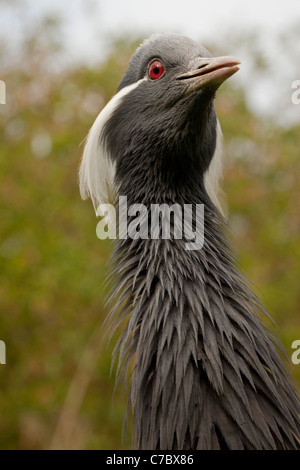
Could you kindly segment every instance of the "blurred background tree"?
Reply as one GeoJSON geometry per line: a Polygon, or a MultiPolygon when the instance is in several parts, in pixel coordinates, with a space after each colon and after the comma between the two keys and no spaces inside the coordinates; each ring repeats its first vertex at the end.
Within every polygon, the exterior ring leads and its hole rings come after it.
{"type": "MultiPolygon", "coordinates": [[[[19,49],[13,54],[0,34],[0,79],[5,81],[7,89],[6,105],[0,105],[0,203],[1,209],[0,238],[0,339],[6,342],[6,365],[0,365],[0,449],[117,449],[130,447],[130,431],[122,443],[122,423],[127,399],[119,386],[114,393],[114,376],[110,376],[111,352],[115,341],[103,341],[103,321],[107,313],[104,303],[105,289],[103,285],[111,245],[97,239],[95,217],[91,203],[80,201],[77,176],[84,140],[97,114],[114,93],[131,55],[141,38],[115,38],[111,41],[110,54],[99,66],[65,63],[60,19],[54,15],[41,18],[31,30],[25,22],[19,49]]],[[[300,216],[299,211],[300,136],[298,124],[286,123],[284,127],[272,118],[260,119],[250,107],[245,89],[229,81],[218,93],[216,107],[225,138],[225,166],[223,186],[226,193],[232,244],[238,255],[241,267],[254,286],[256,292],[277,323],[268,325],[284,344],[287,352],[287,365],[300,388],[300,367],[291,363],[291,342],[300,338],[299,241],[300,216]]],[[[214,53],[226,54],[230,42],[230,51],[243,47],[266,78],[271,66],[264,61],[259,49],[259,41],[248,38],[231,38],[224,51],[220,43],[205,44],[214,53]]],[[[292,41],[292,36],[280,40],[292,41]]]]}

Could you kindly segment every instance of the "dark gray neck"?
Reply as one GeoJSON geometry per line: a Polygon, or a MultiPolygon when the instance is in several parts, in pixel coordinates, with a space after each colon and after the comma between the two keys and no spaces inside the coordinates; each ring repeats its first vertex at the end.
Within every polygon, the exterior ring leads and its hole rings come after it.
{"type": "MultiPolygon", "coordinates": [[[[134,363],[130,388],[129,404],[132,408],[134,441],[140,449],[198,449],[223,448],[252,449],[295,448],[297,445],[289,429],[296,429],[295,419],[299,410],[295,394],[273,344],[255,314],[262,309],[236,268],[231,252],[224,236],[224,221],[208,201],[204,213],[205,227],[204,244],[201,250],[189,251],[185,249],[186,240],[117,239],[113,256],[113,301],[118,290],[119,296],[110,318],[118,311],[117,324],[120,318],[127,318],[127,323],[115,349],[115,356],[119,355],[118,374],[123,367],[126,372],[133,359],[134,363]],[[279,438],[277,422],[284,431],[279,438]]],[[[193,194],[195,204],[207,201],[204,190],[198,188],[193,194]]],[[[171,192],[167,194],[171,202],[185,201],[185,197],[171,192]]],[[[130,202],[136,189],[125,188],[130,202]]],[[[149,204],[149,191],[145,191],[144,203],[149,204]]]]}

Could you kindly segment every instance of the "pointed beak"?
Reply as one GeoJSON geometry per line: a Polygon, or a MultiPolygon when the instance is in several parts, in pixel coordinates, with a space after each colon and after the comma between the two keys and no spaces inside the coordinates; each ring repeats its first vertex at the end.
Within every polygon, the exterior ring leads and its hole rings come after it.
{"type": "Polygon", "coordinates": [[[223,57],[201,58],[197,59],[197,62],[193,62],[192,70],[177,77],[177,80],[184,80],[188,85],[187,92],[195,91],[203,88],[215,90],[227,79],[240,69],[236,66],[240,64],[240,61],[233,57],[229,56],[221,56],[223,57]]]}

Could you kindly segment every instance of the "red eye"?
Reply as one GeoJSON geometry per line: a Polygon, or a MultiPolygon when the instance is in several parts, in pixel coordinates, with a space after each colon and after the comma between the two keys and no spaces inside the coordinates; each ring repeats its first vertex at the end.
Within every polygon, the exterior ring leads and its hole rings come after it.
{"type": "Polygon", "coordinates": [[[162,63],[158,60],[155,60],[150,63],[148,70],[149,77],[153,80],[160,78],[164,72],[164,67],[162,63]]]}

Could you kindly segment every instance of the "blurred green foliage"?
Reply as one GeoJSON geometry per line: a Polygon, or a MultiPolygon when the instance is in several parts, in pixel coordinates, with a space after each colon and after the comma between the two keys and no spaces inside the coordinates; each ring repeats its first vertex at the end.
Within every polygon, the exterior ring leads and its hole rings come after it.
{"type": "MultiPolygon", "coordinates": [[[[51,69],[51,48],[42,49],[36,36],[27,41],[22,62],[9,67],[0,78],[7,83],[6,105],[0,105],[0,203],[1,207],[0,244],[0,339],[5,341],[7,350],[6,365],[0,365],[0,449],[45,449],[49,448],[116,449],[130,447],[130,432],[122,444],[122,424],[126,401],[120,386],[113,394],[114,378],[109,376],[111,355],[114,339],[109,344],[104,340],[102,323],[107,313],[104,303],[105,288],[101,287],[105,277],[110,246],[96,237],[96,220],[91,203],[80,200],[77,177],[84,139],[97,114],[114,93],[136,44],[119,41],[105,63],[96,68],[80,66],[53,73],[51,69]]],[[[299,386],[300,382],[300,367],[291,363],[291,342],[300,338],[299,241],[299,159],[300,137],[299,128],[280,129],[270,122],[263,122],[247,111],[242,91],[228,83],[219,91],[216,106],[225,141],[225,168],[223,185],[227,198],[232,243],[239,257],[241,267],[253,284],[257,293],[276,321],[278,326],[270,325],[271,329],[283,342],[287,351],[287,364],[299,386]]]]}

